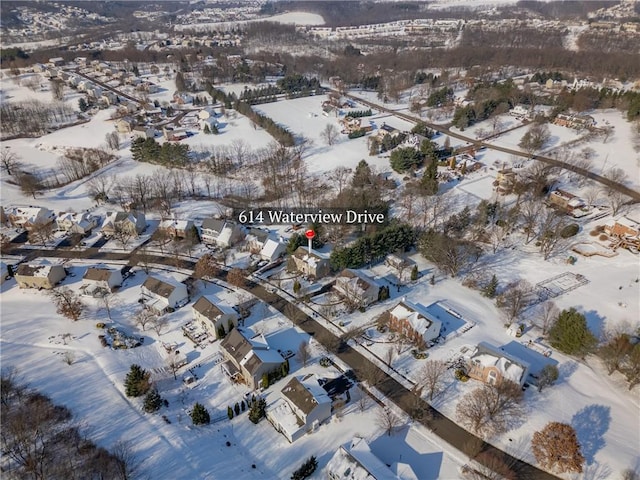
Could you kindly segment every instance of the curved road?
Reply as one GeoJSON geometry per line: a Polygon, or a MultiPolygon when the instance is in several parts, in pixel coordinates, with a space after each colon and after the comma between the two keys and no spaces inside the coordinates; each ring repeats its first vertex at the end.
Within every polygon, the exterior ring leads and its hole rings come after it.
{"type": "MultiPolygon", "coordinates": [[[[479,451],[487,452],[500,459],[512,468],[518,479],[535,480],[559,480],[557,477],[514,457],[479,439],[440,413],[360,353],[345,343],[341,343],[340,339],[321,324],[319,320],[311,317],[296,306],[280,296],[269,291],[254,281],[248,280],[244,289],[276,309],[329,350],[354,370],[359,377],[364,377],[363,373],[375,369],[380,370],[382,381],[376,385],[377,389],[404,411],[409,414],[418,407],[427,413],[417,420],[439,437],[470,457],[475,457],[479,451]]],[[[98,248],[89,248],[83,251],[65,250],[23,250],[18,247],[6,253],[26,255],[28,259],[40,257],[53,257],[73,259],[118,260],[130,260],[130,265],[135,265],[137,261],[134,254],[122,253],[100,252],[98,248]]],[[[146,255],[147,262],[193,270],[196,262],[184,260],[179,261],[165,256],[146,255]]],[[[221,270],[216,278],[226,280],[227,271],[221,270]]],[[[481,461],[492,455],[479,457],[481,461]]]]}
{"type": "MultiPolygon", "coordinates": [[[[416,123],[420,121],[426,125],[431,129],[463,141],[468,142],[478,147],[484,147],[509,154],[533,159],[574,172],[591,179],[621,193],[631,198],[634,203],[640,202],[640,192],[596,174],[590,171],[553,158],[547,157],[540,155],[530,155],[521,151],[499,146],[474,139],[452,131],[447,127],[440,125],[427,122],[421,119],[408,114],[399,112],[350,94],[343,95],[365,105],[383,112],[391,114],[409,122],[416,123]]],[[[327,89],[337,93],[337,90],[327,89]]]]}

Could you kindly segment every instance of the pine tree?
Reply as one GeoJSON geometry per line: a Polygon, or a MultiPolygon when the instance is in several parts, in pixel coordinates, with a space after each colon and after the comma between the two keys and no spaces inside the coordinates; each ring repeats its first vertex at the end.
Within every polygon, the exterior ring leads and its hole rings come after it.
{"type": "Polygon", "coordinates": [[[228,406],[227,414],[229,419],[229,420],[233,419],[234,415],[233,408],[232,410],[231,406],[228,406]]]}
{"type": "Polygon", "coordinates": [[[201,403],[196,403],[193,408],[190,415],[192,420],[193,425],[202,425],[210,423],[210,416],[208,411],[201,403]]]}
{"type": "Polygon", "coordinates": [[[234,411],[236,416],[240,414],[240,408],[239,403],[236,402],[234,407],[234,411]]]}
{"type": "Polygon", "coordinates": [[[228,332],[232,332],[230,331],[233,330],[234,326],[234,324],[232,320],[230,318],[228,321],[228,332]]]}
{"type": "Polygon", "coordinates": [[[572,308],[571,309],[562,311],[559,316],[557,321],[549,331],[549,338],[552,346],[565,353],[572,355],[584,356],[595,348],[597,343],[597,339],[589,329],[586,322],[586,317],[572,308]]]}
{"type": "Polygon", "coordinates": [[[583,469],[584,458],[581,451],[574,428],[570,425],[556,422],[551,422],[546,425],[542,431],[534,433],[531,443],[533,453],[536,459],[544,468],[551,469],[561,473],[568,472],[572,472],[581,473],[583,469]]]}
{"type": "Polygon", "coordinates": [[[149,390],[150,386],[149,382],[150,374],[138,365],[134,364],[130,366],[130,370],[125,379],[125,392],[128,397],[137,397],[146,394],[149,390]]]}
{"type": "Polygon", "coordinates": [[[489,283],[485,286],[482,292],[482,294],[486,297],[491,298],[495,298],[495,297],[497,293],[498,284],[498,280],[495,274],[494,274],[491,279],[489,283]]]}
{"type": "Polygon", "coordinates": [[[203,129],[203,133],[206,134],[211,134],[211,130],[208,124],[205,124],[204,128],[203,129]]]}
{"type": "Polygon", "coordinates": [[[213,124],[211,127],[211,133],[216,135],[219,134],[219,129],[217,125],[213,124]]]}
{"type": "Polygon", "coordinates": [[[163,401],[156,388],[152,388],[146,395],[144,400],[144,404],[143,408],[145,412],[150,413],[156,412],[161,408],[163,401]]]}
{"type": "Polygon", "coordinates": [[[241,410],[243,413],[246,409],[246,405],[243,399],[240,404],[241,410]]]}
{"type": "Polygon", "coordinates": [[[249,418],[252,423],[256,424],[265,416],[266,410],[266,402],[264,398],[260,397],[255,401],[253,402],[249,411],[249,418]]]}
{"type": "Polygon", "coordinates": [[[411,281],[416,281],[418,278],[418,273],[419,273],[417,265],[414,265],[411,272],[411,281]]]}
{"type": "Polygon", "coordinates": [[[301,289],[301,285],[299,281],[297,280],[295,280],[293,286],[293,292],[297,295],[301,289]]]}
{"type": "Polygon", "coordinates": [[[221,339],[225,337],[226,336],[226,332],[223,325],[220,325],[217,330],[218,338],[219,339],[221,339]]]}
{"type": "Polygon", "coordinates": [[[85,112],[87,111],[89,107],[86,100],[85,101],[84,97],[81,97],[78,101],[78,105],[79,109],[81,112],[85,112]]]}
{"type": "Polygon", "coordinates": [[[264,389],[268,388],[269,384],[270,384],[269,379],[269,377],[267,373],[264,373],[261,380],[261,385],[264,389]]]}

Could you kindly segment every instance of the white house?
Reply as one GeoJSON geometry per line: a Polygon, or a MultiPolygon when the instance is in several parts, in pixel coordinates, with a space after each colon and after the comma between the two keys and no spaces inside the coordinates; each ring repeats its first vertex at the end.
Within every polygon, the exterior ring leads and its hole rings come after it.
{"type": "Polygon", "coordinates": [[[60,212],[56,219],[56,224],[59,231],[62,231],[84,235],[91,232],[97,225],[99,218],[87,212],[78,213],[68,212],[60,212]]]}
{"type": "Polygon", "coordinates": [[[304,376],[292,378],[281,391],[281,396],[267,412],[267,419],[271,422],[275,429],[281,433],[291,442],[299,438],[307,432],[312,431],[331,416],[331,398],[318,382],[318,377],[314,374],[308,374],[304,376]]]}
{"type": "Polygon", "coordinates": [[[149,275],[141,287],[141,297],[145,305],[158,311],[162,312],[169,308],[178,308],[185,305],[189,299],[186,285],[169,278],[162,279],[149,275]]]}
{"type": "Polygon", "coordinates": [[[201,229],[201,238],[203,243],[209,245],[217,245],[221,247],[230,247],[237,244],[244,238],[244,234],[239,225],[231,221],[220,219],[208,218],[203,221],[201,229]]]}
{"type": "Polygon", "coordinates": [[[81,289],[85,295],[89,295],[96,296],[113,291],[117,287],[121,286],[123,280],[121,270],[117,269],[112,269],[102,266],[104,267],[89,267],[83,277],[81,289]]]}
{"type": "Polygon", "coordinates": [[[373,454],[366,440],[360,437],[354,437],[350,442],[341,445],[329,461],[325,469],[328,480],[418,480],[417,476],[409,464],[399,462],[395,462],[389,466],[373,454]]]}
{"type": "Polygon", "coordinates": [[[15,272],[15,278],[20,288],[52,289],[61,281],[66,277],[66,272],[63,266],[59,265],[41,265],[19,264],[15,272]]]}
{"type": "Polygon", "coordinates": [[[265,242],[260,252],[261,258],[270,262],[274,261],[284,254],[286,250],[286,245],[279,241],[269,238],[265,242]]]}
{"type": "Polygon", "coordinates": [[[526,106],[521,104],[518,104],[513,108],[509,111],[510,115],[517,117],[528,118],[530,118],[532,113],[532,109],[530,106],[526,106]]]}
{"type": "Polygon", "coordinates": [[[146,219],[144,213],[132,211],[130,212],[108,212],[106,215],[101,227],[101,232],[108,237],[112,236],[119,229],[129,232],[132,236],[137,236],[143,232],[146,227],[146,219]]]}
{"type": "Polygon", "coordinates": [[[222,304],[218,298],[212,295],[206,295],[199,298],[192,307],[194,319],[200,323],[203,328],[209,335],[219,339],[222,337],[219,333],[223,333],[222,336],[231,330],[230,326],[237,327],[239,318],[238,314],[232,307],[222,304]],[[223,332],[219,331],[223,328],[223,332]]]}
{"type": "Polygon", "coordinates": [[[355,308],[365,307],[378,300],[380,287],[373,279],[362,273],[356,270],[348,269],[344,269],[337,277],[335,282],[334,289],[344,297],[346,302],[350,307],[355,308]]]}
{"type": "Polygon", "coordinates": [[[10,224],[15,227],[23,228],[26,230],[30,230],[37,225],[43,225],[51,223],[55,221],[55,212],[43,207],[29,206],[27,207],[15,207],[7,209],[5,212],[10,224]]]}

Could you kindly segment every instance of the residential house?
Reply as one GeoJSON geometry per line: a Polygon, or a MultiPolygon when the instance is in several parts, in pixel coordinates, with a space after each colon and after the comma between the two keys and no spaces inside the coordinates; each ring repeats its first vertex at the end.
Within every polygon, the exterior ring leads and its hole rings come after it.
{"type": "Polygon", "coordinates": [[[269,234],[267,231],[254,227],[250,227],[245,237],[245,241],[247,246],[249,250],[252,254],[259,254],[263,248],[266,242],[269,238],[269,234]]]}
{"type": "Polygon", "coordinates": [[[395,462],[389,466],[373,454],[366,440],[356,436],[348,443],[341,445],[329,461],[325,469],[328,480],[418,480],[417,476],[408,463],[395,462]]]}
{"type": "Polygon", "coordinates": [[[78,213],[72,212],[60,212],[56,218],[56,223],[58,230],[70,233],[77,234],[86,235],[91,233],[92,229],[96,227],[99,219],[87,212],[78,213]]]}
{"type": "Polygon", "coordinates": [[[189,299],[187,288],[185,284],[168,278],[162,279],[149,275],[141,287],[141,299],[146,306],[159,312],[163,312],[172,309],[178,308],[185,305],[189,299]]]}
{"type": "Polygon", "coordinates": [[[146,219],[144,214],[136,211],[131,211],[129,212],[108,212],[101,226],[101,232],[107,237],[111,237],[119,230],[128,232],[133,236],[137,236],[141,234],[146,227],[146,219]]]}
{"type": "Polygon", "coordinates": [[[49,224],[54,222],[56,217],[54,212],[44,207],[38,207],[31,206],[27,207],[16,207],[8,209],[6,213],[9,222],[13,227],[22,228],[28,231],[32,230],[36,226],[49,224]]]}
{"type": "Polygon", "coordinates": [[[518,104],[513,108],[509,111],[510,115],[521,118],[531,118],[532,114],[532,109],[530,106],[526,106],[521,104],[518,104]]]}
{"type": "Polygon", "coordinates": [[[203,221],[201,229],[201,236],[202,242],[208,245],[216,245],[224,248],[233,246],[240,242],[245,237],[241,227],[236,223],[228,220],[220,219],[208,218],[203,221]]]}
{"type": "Polygon", "coordinates": [[[628,237],[634,239],[640,239],[640,223],[633,220],[625,216],[622,216],[614,221],[614,225],[606,225],[603,230],[609,235],[621,238],[628,237]]]}
{"type": "Polygon", "coordinates": [[[297,271],[305,275],[318,279],[330,274],[330,266],[329,259],[312,250],[310,254],[306,247],[301,246],[292,254],[290,265],[297,271]]]}
{"type": "Polygon", "coordinates": [[[401,132],[397,129],[383,122],[383,123],[380,127],[376,133],[376,137],[380,140],[381,140],[388,135],[390,135],[393,137],[398,136],[401,132]]]}
{"type": "Polygon", "coordinates": [[[265,241],[263,248],[260,251],[260,257],[264,260],[271,262],[276,260],[283,255],[286,251],[286,244],[276,240],[270,238],[265,241]]]}
{"type": "Polygon", "coordinates": [[[134,125],[134,121],[123,118],[121,118],[115,122],[115,127],[117,132],[123,134],[127,134],[131,133],[134,125]]]}
{"type": "Polygon", "coordinates": [[[500,195],[508,195],[512,193],[517,180],[517,176],[515,172],[510,168],[503,168],[498,170],[496,179],[493,184],[500,195]]]}
{"type": "Polygon", "coordinates": [[[389,315],[388,325],[391,330],[399,333],[408,339],[420,348],[426,348],[429,342],[433,341],[440,335],[441,321],[436,318],[425,309],[403,298],[395,307],[388,311],[389,315]]]}
{"type": "Polygon", "coordinates": [[[154,138],[155,136],[155,129],[154,129],[150,127],[140,126],[136,126],[132,128],[131,133],[132,133],[134,137],[139,138],[145,139],[154,138]]]}
{"type": "Polygon", "coordinates": [[[176,104],[180,105],[191,104],[193,101],[193,97],[191,94],[184,92],[178,92],[176,91],[173,95],[173,100],[176,104]]]}
{"type": "Polygon", "coordinates": [[[222,365],[223,369],[230,378],[246,384],[253,389],[259,388],[262,376],[282,367],[285,360],[278,351],[270,348],[264,336],[262,335],[255,336],[253,332],[249,329],[239,327],[232,329],[221,342],[220,347],[226,360],[222,365]]]}
{"type": "Polygon", "coordinates": [[[472,378],[491,385],[497,385],[506,380],[511,381],[521,386],[523,385],[528,374],[529,368],[528,363],[505,352],[501,349],[486,342],[480,342],[477,346],[475,351],[471,355],[467,363],[467,375],[472,378]]]}
{"type": "Polygon", "coordinates": [[[339,120],[339,123],[341,127],[341,133],[345,134],[349,134],[355,132],[361,128],[361,118],[356,118],[349,116],[347,116],[339,120]]]}
{"type": "Polygon", "coordinates": [[[198,123],[201,130],[205,130],[205,126],[212,130],[214,126],[217,127],[218,123],[216,116],[215,110],[211,107],[206,107],[198,112],[198,123]]]}
{"type": "Polygon", "coordinates": [[[89,267],[83,277],[81,289],[84,294],[94,296],[102,296],[112,291],[117,287],[121,286],[123,281],[122,273],[120,269],[113,269],[103,266],[99,267],[89,267]]]}
{"type": "Polygon", "coordinates": [[[44,265],[20,264],[15,271],[15,278],[20,288],[52,289],[67,276],[64,267],[60,265],[44,265]]]}
{"type": "Polygon", "coordinates": [[[372,303],[377,301],[380,289],[379,285],[373,279],[362,273],[356,270],[350,269],[344,269],[337,277],[335,282],[334,289],[345,298],[345,303],[352,308],[361,308],[366,307],[372,303]]]}
{"type": "Polygon", "coordinates": [[[589,128],[595,126],[595,120],[592,116],[571,114],[559,113],[554,122],[557,125],[563,126],[565,127],[578,129],[589,128]]]}
{"type": "Polygon", "coordinates": [[[163,127],[162,131],[164,136],[165,140],[170,141],[180,141],[188,137],[188,133],[184,129],[180,128],[163,127]]]}
{"type": "Polygon", "coordinates": [[[164,232],[168,236],[172,238],[186,238],[193,233],[195,227],[192,220],[176,220],[168,219],[160,222],[158,227],[158,231],[164,232]]]}
{"type": "Polygon", "coordinates": [[[584,200],[566,191],[558,189],[550,192],[547,200],[550,206],[554,207],[569,215],[576,217],[585,216],[588,212],[584,200]]]}
{"type": "Polygon", "coordinates": [[[199,298],[192,306],[194,319],[200,323],[203,328],[210,336],[220,339],[224,337],[226,333],[234,328],[238,326],[239,317],[238,313],[231,307],[222,304],[216,296],[208,295],[199,298]]]}
{"type": "Polygon", "coordinates": [[[267,418],[277,431],[283,434],[292,443],[306,433],[313,430],[331,416],[331,399],[319,383],[316,374],[308,374],[304,376],[292,378],[281,391],[281,396],[267,412],[267,418]]]}
{"type": "Polygon", "coordinates": [[[411,271],[416,264],[414,261],[406,257],[396,254],[387,254],[384,263],[387,267],[395,272],[397,277],[401,280],[410,275],[411,271]]]}

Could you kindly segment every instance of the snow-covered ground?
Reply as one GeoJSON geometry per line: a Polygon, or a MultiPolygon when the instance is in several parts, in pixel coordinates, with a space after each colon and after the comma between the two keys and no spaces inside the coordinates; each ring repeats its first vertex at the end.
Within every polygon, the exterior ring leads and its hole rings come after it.
{"type": "MultiPolygon", "coordinates": [[[[202,349],[195,347],[181,333],[180,326],[191,319],[191,304],[169,315],[169,328],[159,336],[150,330],[142,331],[133,323],[132,314],[139,309],[137,301],[145,273],[138,269],[116,294],[109,318],[98,300],[82,298],[89,305],[82,319],[75,323],[52,312],[52,301],[45,292],[18,289],[13,279],[3,284],[0,305],[2,312],[1,357],[3,368],[16,367],[19,377],[52,398],[54,402],[67,406],[82,425],[82,430],[100,445],[109,447],[120,440],[130,441],[146,477],[163,479],[169,471],[174,478],[285,478],[309,455],[316,455],[321,470],[338,447],[358,434],[371,441],[373,451],[385,461],[401,458],[410,463],[420,478],[456,478],[458,469],[464,459],[458,453],[439,446],[433,436],[420,427],[407,427],[387,438],[375,420],[379,407],[371,402],[363,413],[353,402],[314,432],[291,444],[265,420],[254,426],[243,413],[230,422],[226,418],[227,406],[241,401],[248,388],[232,383],[215,363],[220,356],[217,342],[202,349]],[[143,414],[140,399],[129,399],[124,395],[123,380],[133,362],[152,372],[152,379],[170,406],[155,414],[143,414]],[[127,351],[100,347],[98,321],[116,326],[126,333],[145,338],[142,346],[127,351]],[[176,381],[166,366],[161,343],[175,343],[190,364],[179,371],[176,381]],[[204,404],[213,419],[224,418],[206,427],[192,427],[187,413],[196,401],[204,404]],[[188,367],[198,378],[196,386],[188,389],[180,382],[188,367]],[[63,362],[63,352],[72,352],[76,361],[70,366],[63,362]],[[29,302],[29,319],[23,315],[25,302],[29,302]],[[162,420],[164,414],[171,423],[162,420]]],[[[266,334],[272,348],[294,348],[309,337],[292,327],[290,323],[266,306],[256,307],[245,323],[266,334]]],[[[314,373],[330,378],[340,375],[334,368],[322,368],[316,362],[323,353],[312,340],[313,363],[304,369],[295,357],[290,360],[291,374],[314,373]]],[[[215,295],[231,306],[241,298],[231,290],[211,284],[200,285],[197,294],[215,295]]],[[[75,290],[79,288],[81,278],[90,262],[77,262],[63,284],[75,290]]],[[[267,404],[272,403],[290,376],[267,389],[267,404]]],[[[185,275],[162,272],[154,273],[182,280],[185,275]]]]}

